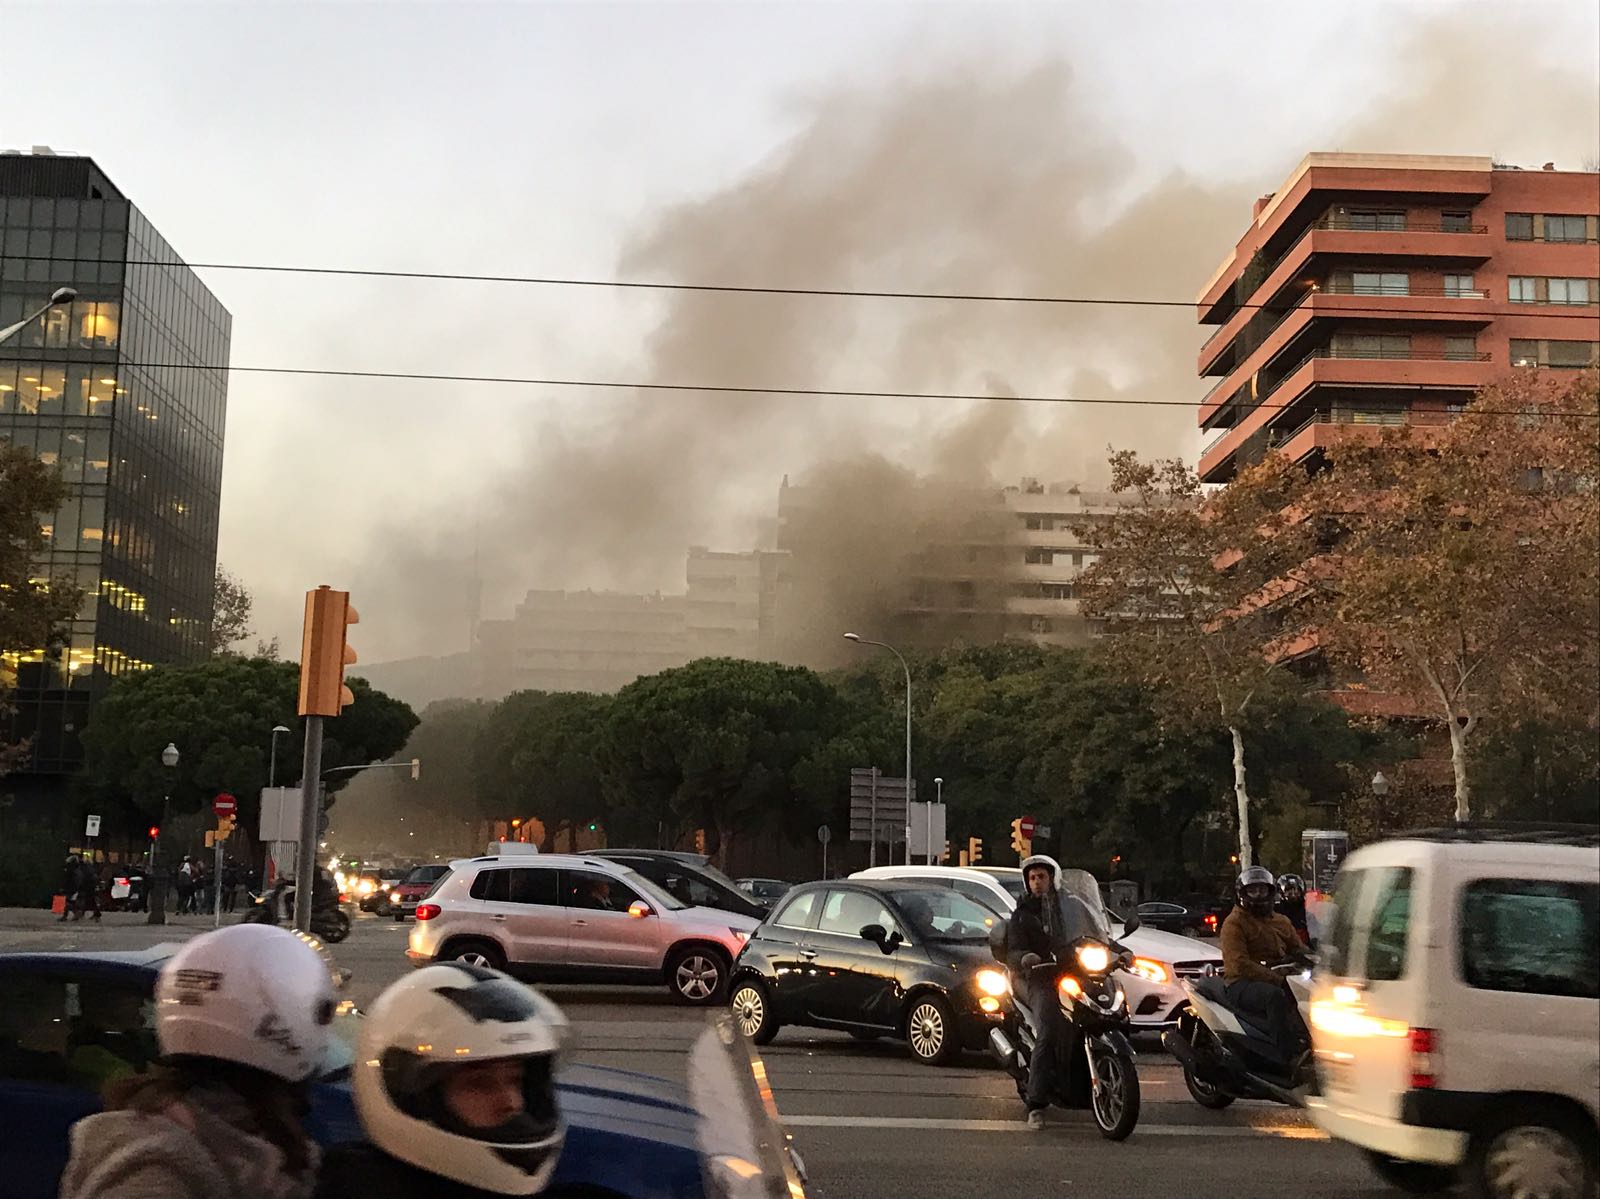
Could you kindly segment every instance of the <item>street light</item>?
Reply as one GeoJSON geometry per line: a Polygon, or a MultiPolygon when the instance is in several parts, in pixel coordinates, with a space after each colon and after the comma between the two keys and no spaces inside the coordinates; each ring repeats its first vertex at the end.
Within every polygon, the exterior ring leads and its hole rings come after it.
{"type": "Polygon", "coordinates": [[[906,688],[905,713],[905,795],[907,807],[906,848],[906,864],[911,864],[910,831],[909,821],[912,786],[912,684],[909,666],[903,654],[888,643],[863,638],[854,632],[846,632],[844,638],[860,645],[870,645],[885,649],[894,654],[901,664],[904,671],[906,688]]]}
{"type": "Polygon", "coordinates": [[[291,730],[287,727],[280,724],[271,729],[271,753],[269,769],[269,788],[275,787],[275,781],[277,741],[280,736],[290,734],[291,730]]]}
{"type": "Polygon", "coordinates": [[[179,750],[170,742],[160,754],[161,762],[166,771],[162,816],[159,827],[160,831],[153,841],[151,854],[149,887],[149,908],[147,919],[148,925],[162,925],[166,923],[165,904],[167,887],[161,863],[161,841],[167,830],[172,779],[180,759],[179,750]]]}
{"type": "MultiPolygon", "coordinates": [[[[932,827],[932,808],[927,808],[927,840],[928,864],[935,864],[937,860],[933,846],[932,827]]],[[[936,803],[942,808],[942,789],[943,781],[942,777],[935,777],[934,781],[936,786],[936,803]]]]}
{"type": "Polygon", "coordinates": [[[20,332],[34,321],[48,313],[51,308],[72,303],[77,297],[76,289],[63,287],[56,290],[46,304],[20,321],[0,330],[0,345],[20,332]]]}
{"type": "Polygon", "coordinates": [[[1384,797],[1390,789],[1390,782],[1380,770],[1372,778],[1370,784],[1373,793],[1380,798],[1384,797]]]}

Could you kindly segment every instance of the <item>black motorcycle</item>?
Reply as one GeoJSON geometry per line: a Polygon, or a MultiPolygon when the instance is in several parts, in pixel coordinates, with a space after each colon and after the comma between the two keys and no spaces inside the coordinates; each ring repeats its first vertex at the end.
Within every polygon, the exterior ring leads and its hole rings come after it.
{"type": "MultiPolygon", "coordinates": [[[[1131,1135],[1140,1112],[1140,1086],[1129,1034],[1131,1024],[1124,990],[1113,975],[1118,968],[1132,962],[1133,954],[1108,937],[1086,936],[1073,941],[1062,962],[1043,963],[1033,969],[1047,972],[1069,1029],[1058,1045],[1056,1105],[1068,1108],[1089,1109],[1102,1136],[1117,1142],[1131,1135]]],[[[1038,1019],[1017,996],[1014,983],[1012,1011],[1005,1025],[990,1030],[990,1052],[1015,1079],[1020,1095],[1026,1096],[1029,1071],[1036,1046],[1038,1019]]],[[[1000,925],[991,940],[991,948],[1000,962],[1007,961],[1004,925],[1000,925]]],[[[1130,916],[1125,928],[1130,933],[1140,925],[1137,916],[1130,916]]]]}
{"type": "MultiPolygon", "coordinates": [[[[350,917],[339,907],[337,891],[328,892],[320,885],[314,887],[310,933],[328,943],[339,943],[348,937],[351,926],[350,917]]],[[[242,923],[256,923],[292,925],[295,899],[295,882],[285,878],[264,894],[256,896],[242,918],[242,923]]]]}
{"type": "MultiPolygon", "coordinates": [[[[1300,1060],[1289,1060],[1257,1016],[1240,1012],[1230,1001],[1221,976],[1182,981],[1190,1002],[1180,1014],[1177,1028],[1162,1033],[1162,1044],[1183,1067],[1186,1085],[1196,1102],[1209,1109],[1222,1110],[1239,1098],[1260,1099],[1297,1107],[1304,1106],[1304,1092],[1310,1081],[1300,1060]]],[[[1272,966],[1274,973],[1302,986],[1309,982],[1310,960],[1297,957],[1272,966]]]]}

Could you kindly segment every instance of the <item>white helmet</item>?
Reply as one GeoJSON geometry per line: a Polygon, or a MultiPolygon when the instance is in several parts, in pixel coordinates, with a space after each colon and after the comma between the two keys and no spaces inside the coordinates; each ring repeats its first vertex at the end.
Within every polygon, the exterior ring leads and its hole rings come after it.
{"type": "Polygon", "coordinates": [[[455,962],[426,967],[389,987],[374,1004],[362,1025],[354,1081],[355,1104],[367,1137],[387,1154],[434,1174],[497,1194],[528,1195],[541,1191],[554,1171],[566,1130],[555,1096],[554,1069],[568,1023],[559,1008],[531,989],[496,971],[455,962]],[[444,1090],[452,1075],[476,1064],[510,1060],[521,1062],[521,1109],[490,1128],[473,1125],[447,1102],[444,1090]]]}
{"type": "Polygon", "coordinates": [[[163,965],[156,983],[157,1037],[163,1057],[198,1056],[247,1065],[293,1083],[308,1079],[323,1061],[336,999],[334,979],[326,962],[303,936],[268,924],[239,924],[203,934],[189,941],[163,965]]]}

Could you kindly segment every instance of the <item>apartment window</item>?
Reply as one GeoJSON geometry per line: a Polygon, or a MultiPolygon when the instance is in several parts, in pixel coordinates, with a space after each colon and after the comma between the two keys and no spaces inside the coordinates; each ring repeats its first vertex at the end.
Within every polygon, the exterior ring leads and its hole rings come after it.
{"type": "Polygon", "coordinates": [[[1508,282],[1508,300],[1513,303],[1537,303],[1537,280],[1532,277],[1509,277],[1508,282]]]}
{"type": "Polygon", "coordinates": [[[1586,305],[1590,303],[1593,292],[1589,280],[1582,278],[1552,278],[1547,281],[1548,291],[1548,302],[1552,304],[1575,305],[1586,305]]]}
{"type": "Polygon", "coordinates": [[[1389,295],[1404,296],[1410,294],[1409,275],[1405,273],[1385,272],[1354,272],[1352,277],[1353,291],[1359,295],[1389,295]]]}
{"type": "Polygon", "coordinates": [[[1533,218],[1532,214],[1514,213],[1507,213],[1505,219],[1506,239],[1514,241],[1531,241],[1534,237],[1533,218]]]}
{"type": "Polygon", "coordinates": [[[1025,563],[1032,565],[1053,565],[1053,550],[1046,548],[1030,548],[1025,551],[1025,563]]]}
{"type": "Polygon", "coordinates": [[[1351,209],[1347,215],[1348,227],[1356,230],[1403,231],[1406,227],[1406,213],[1402,210],[1377,210],[1351,209]]]}
{"type": "Polygon", "coordinates": [[[1450,336],[1445,338],[1445,359],[1455,361],[1474,360],[1477,355],[1476,342],[1474,337],[1468,336],[1450,336]]]}
{"type": "Polygon", "coordinates": [[[1025,527],[1027,530],[1036,531],[1049,529],[1051,526],[1043,517],[1037,516],[1029,516],[1025,518],[1025,527]]]}
{"type": "Polygon", "coordinates": [[[1353,334],[1334,341],[1334,357],[1384,359],[1402,359],[1411,357],[1411,338],[1407,335],[1353,334]]]}
{"type": "Polygon", "coordinates": [[[1477,298],[1478,293],[1475,288],[1473,274],[1446,274],[1444,278],[1444,293],[1447,297],[1456,298],[1477,298]]]}
{"type": "Polygon", "coordinates": [[[1445,232],[1471,232],[1471,211],[1443,211],[1441,215],[1440,229],[1445,232]]]}
{"type": "Polygon", "coordinates": [[[1052,632],[1052,623],[1048,617],[1036,617],[1031,618],[1031,632],[1035,634],[1048,634],[1052,632]]]}
{"type": "Polygon", "coordinates": [[[1586,368],[1595,364],[1597,343],[1572,340],[1549,340],[1546,344],[1547,350],[1546,364],[1553,368],[1586,368]]]}
{"type": "Polygon", "coordinates": [[[1581,215],[1544,215],[1544,240],[1548,242],[1583,242],[1587,240],[1587,219],[1581,215]]]}
{"type": "Polygon", "coordinates": [[[1511,364],[1515,367],[1537,367],[1539,363],[1539,344],[1537,340],[1531,339],[1510,339],[1510,350],[1511,364]]]}

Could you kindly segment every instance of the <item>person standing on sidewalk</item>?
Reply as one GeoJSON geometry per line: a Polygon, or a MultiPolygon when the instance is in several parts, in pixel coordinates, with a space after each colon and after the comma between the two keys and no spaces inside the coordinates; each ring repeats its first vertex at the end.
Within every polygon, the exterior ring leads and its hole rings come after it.
{"type": "Polygon", "coordinates": [[[100,886],[100,875],[98,866],[88,856],[80,860],[79,870],[78,895],[75,918],[81,922],[86,905],[92,908],[94,921],[101,921],[102,913],[99,896],[100,886]]]}
{"type": "Polygon", "coordinates": [[[69,853],[65,861],[61,878],[61,889],[65,900],[59,922],[66,922],[73,913],[81,877],[79,856],[75,853],[69,853]]]}

